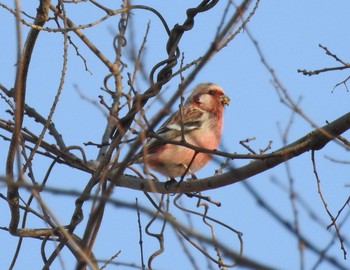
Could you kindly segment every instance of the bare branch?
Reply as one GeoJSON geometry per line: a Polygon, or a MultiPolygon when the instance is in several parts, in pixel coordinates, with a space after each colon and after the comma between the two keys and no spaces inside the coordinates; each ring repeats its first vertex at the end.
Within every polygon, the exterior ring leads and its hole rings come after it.
{"type": "Polygon", "coordinates": [[[251,162],[249,164],[239,168],[233,169],[226,173],[212,177],[189,182],[181,183],[175,186],[165,187],[164,183],[158,182],[153,182],[147,179],[141,179],[134,177],[125,176],[121,177],[117,177],[112,173],[110,176],[118,186],[149,192],[152,192],[153,186],[158,193],[180,193],[197,192],[221,187],[239,182],[257,174],[272,168],[292,158],[311,150],[320,150],[328,143],[336,138],[341,134],[350,129],[350,113],[347,113],[329,124],[311,132],[294,142],[274,152],[277,156],[251,162]]]}

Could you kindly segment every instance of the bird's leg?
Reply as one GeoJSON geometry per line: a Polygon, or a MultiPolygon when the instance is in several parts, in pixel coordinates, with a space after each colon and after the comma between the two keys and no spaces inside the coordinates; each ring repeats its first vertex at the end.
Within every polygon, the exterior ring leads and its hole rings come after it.
{"type": "Polygon", "coordinates": [[[181,177],[179,182],[178,183],[176,187],[178,187],[179,186],[182,181],[183,183],[184,177],[185,179],[186,174],[190,174],[192,178],[191,177],[191,181],[193,179],[197,179],[197,178],[187,165],[182,163],[183,164],[178,164],[184,167],[185,168],[185,172],[184,173],[181,177]]]}
{"type": "Polygon", "coordinates": [[[190,170],[188,166],[186,164],[182,163],[177,166],[181,166],[185,168],[185,171],[181,177],[179,183],[180,183],[185,179],[183,178],[187,175],[185,174],[188,174],[190,170]]]}
{"type": "Polygon", "coordinates": [[[190,171],[192,170],[188,170],[188,172],[191,176],[191,178],[186,179],[186,184],[188,187],[189,183],[190,182],[193,180],[196,180],[197,179],[196,175],[192,172],[190,171]]]}
{"type": "Polygon", "coordinates": [[[185,170],[180,179],[178,183],[174,178],[170,178],[165,184],[165,188],[168,189],[169,186],[174,183],[177,183],[176,187],[178,187],[180,184],[184,179],[187,174],[191,174],[192,179],[197,179],[197,178],[191,170],[190,167],[192,164],[195,158],[198,153],[197,151],[193,156],[189,164],[190,165],[187,165],[183,163],[178,164],[177,166],[185,167],[184,168],[185,170]]]}
{"type": "Polygon", "coordinates": [[[181,178],[179,182],[180,183],[185,179],[183,178],[187,175],[185,174],[191,174],[192,178],[195,179],[197,179],[195,178],[197,177],[193,178],[194,173],[192,172],[190,168],[192,164],[193,163],[196,156],[197,156],[198,152],[195,152],[191,160],[188,165],[187,165],[183,163],[182,163],[177,166],[183,166],[185,169],[185,171],[181,177],[181,178]]]}

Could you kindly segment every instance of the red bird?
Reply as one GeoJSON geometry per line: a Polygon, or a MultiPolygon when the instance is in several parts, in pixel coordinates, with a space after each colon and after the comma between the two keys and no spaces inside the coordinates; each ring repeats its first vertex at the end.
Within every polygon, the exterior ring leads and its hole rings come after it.
{"type": "Polygon", "coordinates": [[[186,174],[192,174],[204,166],[212,158],[212,154],[197,152],[187,147],[169,143],[169,141],[181,141],[183,137],[187,143],[199,147],[212,150],[216,149],[220,141],[222,131],[224,106],[229,104],[230,99],[225,94],[222,88],[213,83],[203,83],[196,86],[191,94],[186,101],[184,106],[170,116],[155,134],[161,138],[151,138],[145,145],[139,154],[139,158],[136,163],[143,163],[155,171],[171,178],[178,176],[183,176],[186,174]]]}

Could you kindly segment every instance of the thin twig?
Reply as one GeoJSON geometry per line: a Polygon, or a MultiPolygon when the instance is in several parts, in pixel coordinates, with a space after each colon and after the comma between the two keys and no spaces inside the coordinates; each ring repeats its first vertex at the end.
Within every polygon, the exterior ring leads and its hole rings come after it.
{"type": "Polygon", "coordinates": [[[318,192],[322,203],[326,212],[329,216],[336,231],[337,236],[339,240],[341,249],[343,252],[344,260],[346,260],[346,255],[347,253],[345,248],[343,244],[343,239],[341,235],[337,224],[335,221],[335,219],[328,208],[328,204],[326,202],[322,192],[321,187],[320,181],[316,167],[315,156],[315,151],[311,151],[311,158],[313,169],[314,174],[316,179],[318,192]]]}

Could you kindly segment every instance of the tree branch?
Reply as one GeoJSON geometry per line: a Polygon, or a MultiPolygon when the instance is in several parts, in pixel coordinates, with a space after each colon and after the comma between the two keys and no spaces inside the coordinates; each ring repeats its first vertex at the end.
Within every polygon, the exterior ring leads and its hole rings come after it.
{"type": "Polygon", "coordinates": [[[238,182],[242,181],[250,177],[270,169],[286,161],[311,150],[320,150],[328,143],[339,136],[341,134],[350,129],[350,112],[320,128],[314,130],[298,140],[272,153],[279,155],[274,155],[265,159],[256,160],[242,167],[236,169],[232,169],[228,172],[220,175],[215,176],[188,182],[182,182],[175,185],[166,186],[164,182],[155,182],[149,179],[142,179],[135,177],[125,175],[116,180],[112,171],[110,178],[115,182],[117,186],[124,187],[137,190],[141,190],[145,192],[172,193],[183,193],[196,192],[218,188],[238,182]]]}
{"type": "MultiPolygon", "coordinates": [[[[18,148],[20,141],[20,135],[22,127],[23,119],[26,90],[27,77],[32,54],[37,39],[39,34],[39,30],[31,29],[28,34],[23,50],[21,47],[21,42],[18,42],[18,59],[15,83],[14,88],[15,103],[16,103],[14,114],[15,124],[8,152],[6,163],[6,174],[11,181],[14,181],[14,162],[15,158],[18,153],[18,148]]],[[[8,188],[7,194],[9,207],[11,211],[11,219],[9,227],[9,232],[12,234],[16,234],[19,221],[19,198],[18,189],[8,188]]],[[[34,23],[36,25],[43,26],[48,18],[48,10],[49,0],[42,0],[39,5],[34,23]]],[[[19,41],[21,39],[19,23],[20,17],[19,8],[18,8],[16,20],[17,25],[18,37],[19,41]]],[[[19,173],[21,179],[20,171],[19,173]]]]}

